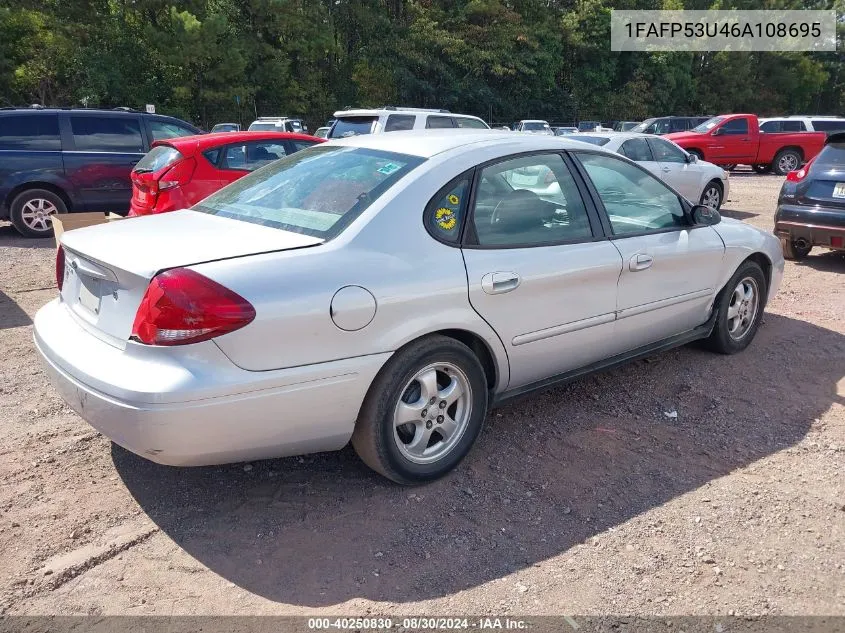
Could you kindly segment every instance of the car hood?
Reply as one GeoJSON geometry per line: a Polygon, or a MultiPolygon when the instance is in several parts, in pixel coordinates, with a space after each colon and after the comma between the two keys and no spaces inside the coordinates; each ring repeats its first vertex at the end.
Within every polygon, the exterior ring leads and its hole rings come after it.
{"type": "Polygon", "coordinates": [[[699,139],[707,135],[701,133],[687,132],[676,132],[663,135],[664,138],[671,140],[677,143],[684,141],[696,139],[699,139]]]}

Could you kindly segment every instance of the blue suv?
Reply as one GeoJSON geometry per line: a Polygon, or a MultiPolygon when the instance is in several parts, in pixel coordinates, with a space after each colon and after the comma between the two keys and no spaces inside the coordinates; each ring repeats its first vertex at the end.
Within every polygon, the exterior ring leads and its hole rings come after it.
{"type": "Polygon", "coordinates": [[[123,108],[114,110],[34,108],[0,108],[0,219],[9,219],[20,233],[29,237],[49,237],[52,233],[50,214],[77,211],[109,211],[124,214],[128,211],[132,190],[130,175],[132,168],[149,149],[152,142],[156,140],[202,133],[199,129],[178,119],[123,108]]]}

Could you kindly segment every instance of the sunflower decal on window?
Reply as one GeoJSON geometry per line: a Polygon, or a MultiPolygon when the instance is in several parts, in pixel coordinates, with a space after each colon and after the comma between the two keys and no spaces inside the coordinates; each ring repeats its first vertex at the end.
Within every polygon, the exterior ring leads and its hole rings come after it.
{"type": "Polygon", "coordinates": [[[458,205],[460,201],[459,197],[453,193],[448,196],[448,200],[451,205],[458,205]]]}
{"type": "Polygon", "coordinates": [[[455,228],[457,221],[454,210],[444,207],[436,209],[435,216],[435,220],[438,226],[444,230],[449,231],[455,228]]]}

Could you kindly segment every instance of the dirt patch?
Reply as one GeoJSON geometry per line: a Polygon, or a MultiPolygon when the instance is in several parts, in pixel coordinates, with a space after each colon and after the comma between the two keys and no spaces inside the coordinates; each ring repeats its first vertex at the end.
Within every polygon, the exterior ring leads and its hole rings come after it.
{"type": "MultiPolygon", "coordinates": [[[[534,396],[493,412],[475,450],[457,471],[442,481],[415,490],[397,487],[368,472],[351,451],[214,468],[178,469],[157,466],[111,445],[63,404],[39,367],[32,345],[31,321],[37,309],[54,296],[52,242],[20,239],[9,226],[0,227],[0,377],[0,612],[11,614],[407,614],[845,614],[845,280],[845,257],[819,249],[799,265],[788,261],[784,283],[751,347],[739,356],[721,357],[688,347],[534,396]]],[[[723,213],[769,230],[781,178],[739,172],[732,175],[732,193],[723,213]]]]}

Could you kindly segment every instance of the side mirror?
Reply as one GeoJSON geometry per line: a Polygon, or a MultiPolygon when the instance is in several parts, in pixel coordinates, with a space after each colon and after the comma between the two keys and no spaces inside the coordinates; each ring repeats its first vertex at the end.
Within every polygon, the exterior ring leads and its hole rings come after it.
{"type": "Polygon", "coordinates": [[[691,154],[691,153],[686,155],[686,162],[690,164],[692,164],[697,163],[698,159],[696,154],[691,154]]]}
{"type": "Polygon", "coordinates": [[[692,208],[691,213],[694,224],[699,225],[715,225],[721,222],[721,216],[718,210],[705,205],[696,205],[692,208]]]}
{"type": "Polygon", "coordinates": [[[712,132],[712,136],[719,136],[723,134],[724,134],[724,132],[722,128],[717,128],[712,132]]]}

